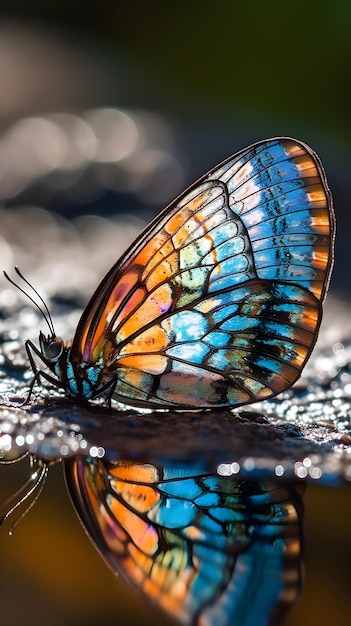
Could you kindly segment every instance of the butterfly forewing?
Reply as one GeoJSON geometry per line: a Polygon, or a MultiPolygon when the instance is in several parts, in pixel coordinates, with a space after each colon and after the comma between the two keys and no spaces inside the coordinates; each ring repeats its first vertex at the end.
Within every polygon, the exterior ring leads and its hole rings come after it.
{"type": "Polygon", "coordinates": [[[324,173],[317,156],[305,145],[291,139],[275,139],[259,143],[244,150],[214,169],[160,214],[110,271],[95,293],[79,323],[72,347],[72,358],[78,377],[80,363],[96,373],[90,378],[93,386],[98,370],[100,385],[112,380],[115,397],[129,404],[171,407],[201,407],[234,406],[270,397],[289,387],[298,377],[314,345],[321,319],[321,306],[328,283],[332,263],[333,219],[331,200],[324,173]]]}

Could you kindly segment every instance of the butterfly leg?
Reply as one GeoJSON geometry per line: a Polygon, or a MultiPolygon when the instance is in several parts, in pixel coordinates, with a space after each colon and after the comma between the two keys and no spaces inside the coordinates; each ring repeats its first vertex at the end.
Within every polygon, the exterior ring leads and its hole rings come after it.
{"type": "Polygon", "coordinates": [[[34,374],[34,376],[30,384],[29,391],[28,395],[21,405],[22,406],[28,404],[32,394],[34,386],[36,382],[40,385],[40,379],[41,377],[50,383],[57,387],[61,386],[61,382],[56,378],[45,372],[39,369],[36,364],[33,356],[33,352],[42,361],[46,364],[46,362],[42,354],[35,345],[29,340],[25,341],[25,346],[31,368],[34,374]]]}
{"type": "Polygon", "coordinates": [[[114,377],[113,379],[109,381],[104,385],[96,390],[96,394],[95,394],[91,397],[99,397],[105,392],[106,392],[105,396],[105,401],[109,409],[110,407],[111,409],[111,404],[116,385],[116,381],[114,377]]]}
{"type": "Polygon", "coordinates": [[[108,407],[111,408],[111,404],[114,391],[115,390],[116,382],[114,379],[108,386],[107,389],[108,389],[108,393],[106,398],[106,402],[108,407]]]}

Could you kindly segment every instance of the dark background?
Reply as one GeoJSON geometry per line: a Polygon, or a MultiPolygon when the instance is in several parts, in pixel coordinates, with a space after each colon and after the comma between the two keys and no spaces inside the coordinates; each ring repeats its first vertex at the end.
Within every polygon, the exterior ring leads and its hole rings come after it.
{"type": "MultiPolygon", "coordinates": [[[[43,191],[41,179],[1,201],[5,214],[32,204],[52,209],[69,220],[80,213],[106,215],[123,211],[144,216],[155,211],[196,178],[225,157],[253,141],[277,135],[292,135],[311,145],[323,160],[333,194],[338,224],[338,235],[332,293],[349,297],[350,171],[350,149],[351,5],[348,1],[320,2],[252,2],[199,2],[170,4],[163,2],[86,2],[77,6],[67,2],[11,2],[11,9],[0,8],[0,129],[4,133],[22,118],[60,112],[76,112],[102,106],[144,109],[160,115],[172,129],[176,158],[184,165],[179,180],[169,175],[157,178],[162,200],[150,202],[148,194],[111,194],[110,189],[88,197],[85,203],[72,195],[43,191]]],[[[27,624],[129,624],[148,623],[144,607],[139,614],[137,602],[115,580],[84,535],[69,504],[58,466],[52,468],[43,496],[10,538],[1,530],[0,594],[6,595],[6,607],[14,612],[6,621],[13,626],[27,624]]],[[[307,567],[306,588],[301,602],[288,621],[287,626],[349,624],[350,489],[308,488],[306,498],[307,567]]],[[[1,493],[10,494],[15,481],[22,482],[27,469],[12,466],[1,468],[1,493]]],[[[43,262],[36,248],[32,249],[34,264],[43,262]]]]}

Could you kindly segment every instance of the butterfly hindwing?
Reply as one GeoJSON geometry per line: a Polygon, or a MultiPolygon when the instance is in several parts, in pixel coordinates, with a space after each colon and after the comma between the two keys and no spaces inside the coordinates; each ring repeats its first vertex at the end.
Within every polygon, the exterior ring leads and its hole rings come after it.
{"type": "Polygon", "coordinates": [[[255,144],[213,170],[161,213],[112,269],[96,291],[78,326],[71,352],[78,374],[80,365],[99,373],[99,385],[112,380],[115,397],[129,404],[200,407],[233,406],[272,396],[289,387],[298,377],[314,345],[321,318],[321,305],[329,279],[333,233],[333,219],[330,195],[318,157],[303,144],[291,139],[275,139],[255,144]]]}

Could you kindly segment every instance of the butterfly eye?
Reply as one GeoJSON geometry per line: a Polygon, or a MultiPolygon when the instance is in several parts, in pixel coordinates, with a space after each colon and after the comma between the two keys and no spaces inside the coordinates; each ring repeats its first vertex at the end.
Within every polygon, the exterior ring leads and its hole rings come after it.
{"type": "Polygon", "coordinates": [[[46,357],[49,359],[55,359],[60,356],[61,353],[63,348],[62,343],[59,341],[52,341],[51,343],[47,345],[45,349],[46,357]]]}

